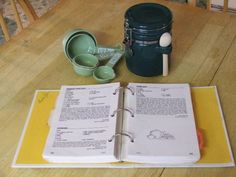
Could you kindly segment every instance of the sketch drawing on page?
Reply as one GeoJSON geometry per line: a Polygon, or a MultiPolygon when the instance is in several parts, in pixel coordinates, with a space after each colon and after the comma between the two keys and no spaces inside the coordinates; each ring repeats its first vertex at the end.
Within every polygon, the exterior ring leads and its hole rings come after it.
{"type": "Polygon", "coordinates": [[[156,140],[154,139],[159,140],[174,140],[175,138],[173,135],[167,132],[159,130],[160,129],[153,129],[155,130],[151,130],[147,136],[147,138],[151,140],[156,140]]]}

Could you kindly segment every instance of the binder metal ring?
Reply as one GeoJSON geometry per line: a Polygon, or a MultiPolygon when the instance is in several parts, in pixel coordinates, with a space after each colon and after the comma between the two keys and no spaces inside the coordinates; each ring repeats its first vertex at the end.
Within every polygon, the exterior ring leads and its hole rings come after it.
{"type": "Polygon", "coordinates": [[[122,132],[121,133],[117,133],[113,135],[109,140],[108,138],[108,142],[112,142],[115,137],[120,136],[127,136],[133,144],[134,140],[134,139],[130,134],[122,132]]]}
{"type": "Polygon", "coordinates": [[[128,108],[117,108],[119,109],[115,110],[111,116],[112,117],[116,116],[114,115],[118,113],[116,112],[124,111],[122,110],[127,111],[131,114],[131,117],[134,117],[134,114],[132,110],[128,108]]]}
{"type": "Polygon", "coordinates": [[[116,89],[115,90],[113,93],[113,95],[116,95],[117,92],[123,89],[123,87],[119,87],[116,89]]]}
{"type": "MultiPolygon", "coordinates": [[[[116,89],[115,90],[113,93],[113,95],[116,95],[117,92],[123,89],[123,87],[119,87],[116,89]]],[[[133,96],[135,92],[134,91],[132,87],[126,87],[132,94],[133,96]]]]}
{"type": "Polygon", "coordinates": [[[132,93],[133,96],[135,92],[132,87],[127,87],[129,86],[125,87],[132,93]]]}

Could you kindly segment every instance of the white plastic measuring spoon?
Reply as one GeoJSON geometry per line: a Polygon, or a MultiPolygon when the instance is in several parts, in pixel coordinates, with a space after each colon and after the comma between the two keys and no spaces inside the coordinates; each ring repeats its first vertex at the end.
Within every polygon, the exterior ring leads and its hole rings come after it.
{"type": "MultiPolygon", "coordinates": [[[[161,47],[166,47],[170,45],[171,43],[171,39],[172,41],[170,33],[166,32],[165,34],[164,32],[160,38],[160,39],[159,43],[161,47]]],[[[168,54],[163,54],[163,76],[167,76],[168,74],[168,54]]]]}

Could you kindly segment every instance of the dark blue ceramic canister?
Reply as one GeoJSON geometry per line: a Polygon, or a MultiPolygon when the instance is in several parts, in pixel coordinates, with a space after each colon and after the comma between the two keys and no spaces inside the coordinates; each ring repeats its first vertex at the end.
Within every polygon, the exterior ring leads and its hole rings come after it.
{"type": "Polygon", "coordinates": [[[126,64],[129,70],[134,73],[141,76],[155,76],[163,74],[163,55],[167,55],[171,53],[172,47],[171,42],[166,45],[160,45],[160,39],[163,34],[167,34],[167,36],[171,34],[172,22],[172,14],[170,10],[166,7],[162,5],[154,3],[143,3],[132,6],[128,9],[125,14],[124,30],[125,56],[126,60],[126,64]]]}

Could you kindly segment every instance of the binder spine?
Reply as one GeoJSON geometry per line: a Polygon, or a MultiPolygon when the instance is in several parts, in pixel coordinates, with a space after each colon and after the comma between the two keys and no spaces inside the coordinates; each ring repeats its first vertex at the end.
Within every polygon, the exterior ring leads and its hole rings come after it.
{"type": "Polygon", "coordinates": [[[115,138],[118,136],[125,136],[129,138],[130,140],[130,142],[134,143],[134,139],[130,134],[123,132],[119,133],[117,133],[113,135],[109,140],[108,138],[108,142],[112,142],[114,139],[115,138]]]}
{"type": "MultiPolygon", "coordinates": [[[[118,109],[114,111],[111,115],[111,117],[114,117],[118,112],[122,111],[126,111],[130,113],[131,117],[134,117],[134,113],[132,109],[130,108],[118,108],[118,109]]],[[[116,95],[119,91],[125,89],[122,87],[118,87],[113,93],[113,95],[116,95]]],[[[132,93],[130,94],[134,95],[134,91],[132,87],[125,87],[132,93]]]]}
{"type": "MultiPolygon", "coordinates": [[[[128,137],[130,140],[130,142],[134,143],[134,139],[133,136],[126,132],[119,132],[117,133],[116,133],[113,135],[112,136],[109,140],[108,138],[108,142],[112,142],[116,137],[123,136],[128,137]]],[[[111,117],[114,117],[118,112],[122,111],[126,111],[130,113],[131,117],[134,117],[134,111],[130,108],[119,108],[115,110],[114,110],[112,114],[111,113],[111,117]]],[[[122,90],[123,92],[124,88],[125,87],[118,87],[113,93],[113,95],[115,95],[121,91],[122,90]]],[[[135,93],[135,92],[133,88],[132,87],[128,87],[127,85],[126,89],[128,89],[131,93],[133,96],[135,93]]]]}

